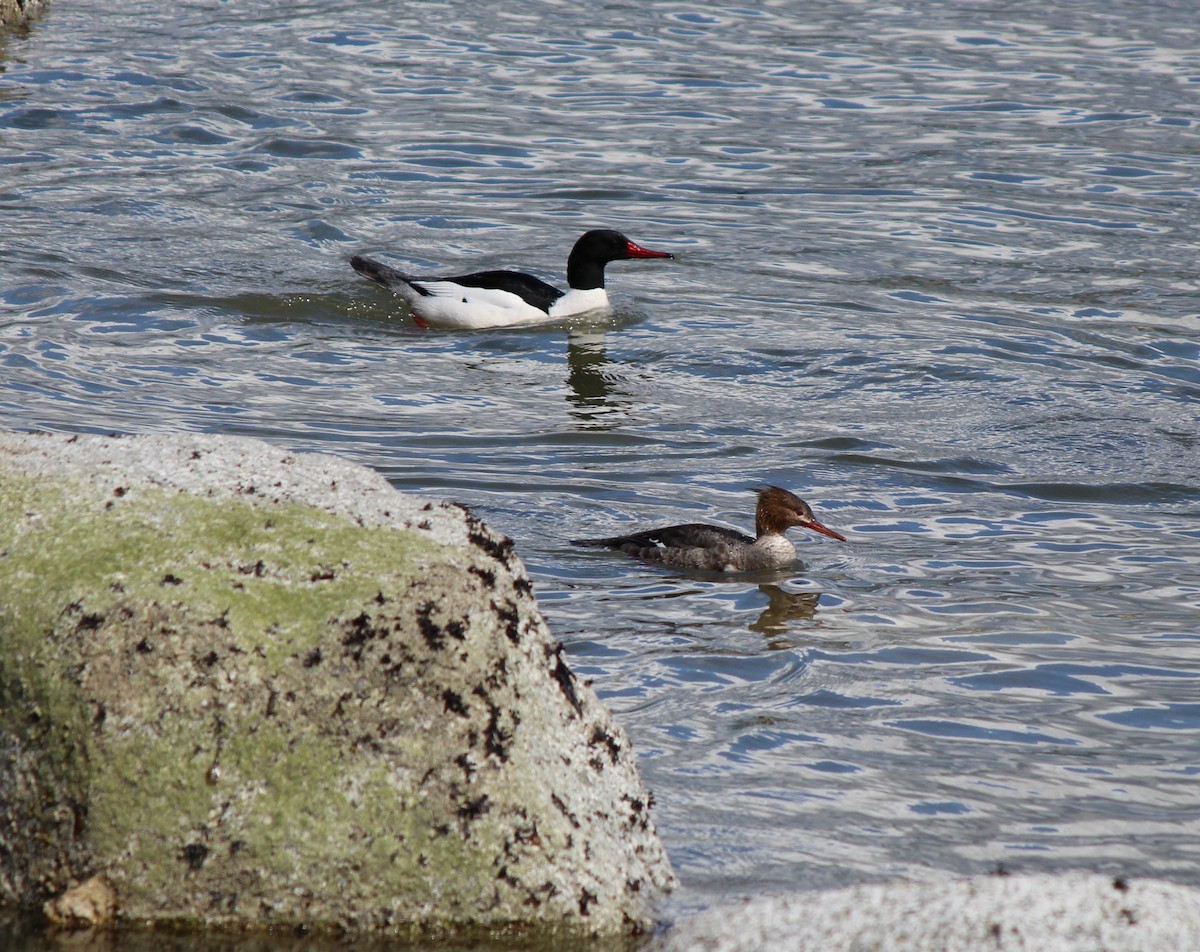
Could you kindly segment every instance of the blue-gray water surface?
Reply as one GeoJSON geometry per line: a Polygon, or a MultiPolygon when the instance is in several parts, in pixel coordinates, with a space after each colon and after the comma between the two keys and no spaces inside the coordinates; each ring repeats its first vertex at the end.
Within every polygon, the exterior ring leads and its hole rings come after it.
{"type": "Polygon", "coordinates": [[[0,427],[80,432],[197,431],[249,435],[364,462],[410,493],[463,502],[518,543],[555,636],[630,730],[681,885],[672,914],[740,896],[909,877],[1076,868],[1200,883],[1200,277],[1200,21],[1180,2],[857,2],[465,3],[60,0],[30,32],[0,38],[0,427]],[[520,265],[559,283],[573,238],[589,227],[610,226],[679,258],[610,265],[611,317],[541,328],[468,333],[420,330],[345,262],[360,251],[422,273],[520,265]],[[672,521],[752,525],[753,485],[790,486],[849,542],[796,535],[803,564],[766,578],[694,578],[566,544],[568,539],[672,521]]]}

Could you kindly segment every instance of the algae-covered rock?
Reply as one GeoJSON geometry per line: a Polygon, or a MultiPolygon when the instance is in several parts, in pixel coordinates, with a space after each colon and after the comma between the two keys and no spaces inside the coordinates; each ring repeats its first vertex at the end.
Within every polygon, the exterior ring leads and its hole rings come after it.
{"type": "Polygon", "coordinates": [[[395,931],[514,927],[608,934],[644,925],[654,899],[673,882],[625,736],[588,686],[576,680],[545,627],[512,544],[459,507],[426,503],[398,493],[371,470],[322,456],[287,453],[253,440],[195,436],[118,438],[0,435],[0,902],[33,907],[96,874],[112,887],[121,920],[240,926],[292,925],[395,931]]]}

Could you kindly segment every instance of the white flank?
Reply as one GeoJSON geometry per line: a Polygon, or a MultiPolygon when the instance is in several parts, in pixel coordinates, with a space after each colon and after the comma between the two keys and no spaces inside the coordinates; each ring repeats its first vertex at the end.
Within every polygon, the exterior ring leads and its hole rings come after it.
{"type": "Polygon", "coordinates": [[[474,329],[543,323],[557,317],[527,303],[519,296],[510,292],[491,288],[467,287],[448,281],[421,281],[418,286],[430,293],[426,295],[415,294],[405,295],[416,313],[432,326],[457,329],[474,329]]]}

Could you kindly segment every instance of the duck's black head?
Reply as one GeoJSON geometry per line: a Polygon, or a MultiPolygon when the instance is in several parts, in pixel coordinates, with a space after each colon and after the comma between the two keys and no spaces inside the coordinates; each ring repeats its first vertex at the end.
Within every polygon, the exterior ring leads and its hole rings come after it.
{"type": "Polygon", "coordinates": [[[597,229],[586,232],[576,242],[569,256],[567,270],[568,283],[571,288],[581,290],[604,288],[604,271],[606,264],[611,261],[635,258],[673,258],[670,253],[651,250],[638,245],[620,232],[610,229],[597,229]]]}

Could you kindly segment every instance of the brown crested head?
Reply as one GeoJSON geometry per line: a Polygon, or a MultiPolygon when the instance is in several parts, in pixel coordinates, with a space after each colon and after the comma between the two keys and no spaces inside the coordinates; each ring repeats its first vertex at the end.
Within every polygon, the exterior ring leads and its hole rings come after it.
{"type": "Polygon", "coordinates": [[[786,529],[797,526],[829,536],[840,541],[846,541],[845,537],[820,523],[816,518],[809,504],[788,490],[775,486],[769,486],[758,490],[758,499],[756,511],[756,535],[761,536],[768,533],[783,533],[786,529]]]}

